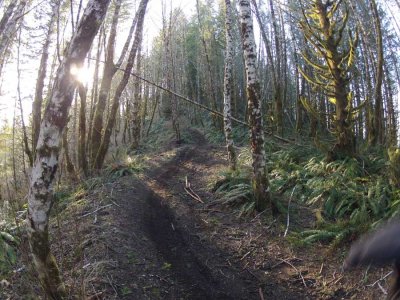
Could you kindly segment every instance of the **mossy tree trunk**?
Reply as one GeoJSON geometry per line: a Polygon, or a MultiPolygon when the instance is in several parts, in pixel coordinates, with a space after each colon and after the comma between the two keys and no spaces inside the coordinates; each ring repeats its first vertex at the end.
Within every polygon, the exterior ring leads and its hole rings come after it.
{"type": "Polygon", "coordinates": [[[278,25],[277,19],[274,7],[273,0],[269,0],[271,15],[272,22],[274,34],[275,45],[276,59],[275,58],[276,64],[276,83],[274,95],[274,122],[276,125],[277,132],[279,135],[283,135],[283,100],[282,77],[281,72],[282,74],[281,54],[281,48],[280,29],[278,25]]]}
{"type": "Polygon", "coordinates": [[[343,32],[346,27],[349,15],[348,11],[339,11],[341,1],[329,1],[324,3],[320,0],[313,0],[311,7],[307,11],[303,11],[304,16],[304,20],[300,22],[304,35],[307,40],[313,47],[311,52],[314,57],[303,51],[302,56],[313,71],[308,74],[299,68],[299,70],[305,79],[322,91],[325,96],[329,97],[329,101],[335,105],[334,126],[334,130],[336,137],[336,142],[328,154],[328,160],[333,160],[345,156],[353,156],[355,153],[355,139],[352,127],[352,113],[356,110],[352,106],[352,96],[348,89],[350,78],[349,73],[354,61],[357,38],[349,37],[349,47],[343,51],[343,32]],[[341,13],[340,22],[333,21],[334,16],[341,13]]]}
{"type": "Polygon", "coordinates": [[[247,84],[246,88],[248,103],[248,112],[250,127],[250,139],[252,155],[253,181],[253,186],[256,203],[256,209],[260,211],[264,210],[269,203],[272,207],[274,213],[275,209],[271,196],[265,158],[264,141],[264,137],[260,96],[260,83],[257,75],[256,68],[257,55],[254,34],[250,3],[248,0],[239,0],[239,9],[242,37],[242,43],[244,54],[247,84]]]}
{"type": "Polygon", "coordinates": [[[50,213],[53,203],[53,183],[58,166],[58,159],[60,151],[60,144],[63,130],[68,120],[68,113],[77,83],[69,72],[72,66],[81,66],[96,34],[105,16],[110,0],[89,0],[87,6],[77,29],[73,36],[64,58],[58,69],[52,92],[41,123],[37,147],[36,159],[32,170],[31,183],[28,196],[28,214],[27,219],[29,240],[34,264],[38,273],[38,277],[47,296],[51,299],[66,299],[66,291],[61,279],[56,261],[50,250],[49,235],[48,229],[50,213]]]}
{"type": "MultiPolygon", "coordinates": [[[[141,89],[142,86],[139,78],[135,78],[134,89],[133,101],[132,106],[132,116],[131,120],[132,140],[131,148],[136,149],[139,147],[141,134],[141,117],[140,113],[142,100],[141,89]]],[[[136,72],[140,74],[141,70],[141,58],[139,54],[136,65],[136,72]]],[[[139,49],[139,53],[141,52],[139,49]]]]}

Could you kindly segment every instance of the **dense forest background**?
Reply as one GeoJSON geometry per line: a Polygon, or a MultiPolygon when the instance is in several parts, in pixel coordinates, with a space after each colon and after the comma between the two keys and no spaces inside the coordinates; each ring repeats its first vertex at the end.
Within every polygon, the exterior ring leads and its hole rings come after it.
{"type": "Polygon", "coordinates": [[[310,208],[317,217],[311,230],[300,230],[289,237],[296,243],[328,242],[337,247],[398,214],[400,201],[399,99],[400,85],[400,2],[396,0],[345,0],[261,1],[197,0],[185,1],[182,8],[173,1],[163,0],[63,1],[1,0],[0,39],[1,119],[0,136],[0,272],[8,272],[17,261],[17,228],[28,218],[28,233],[36,267],[44,288],[49,295],[60,294],[58,276],[58,269],[50,251],[48,228],[51,210],[63,186],[70,186],[107,172],[122,174],[137,171],[142,156],[168,143],[168,138],[179,144],[188,140],[187,128],[201,128],[209,142],[226,146],[226,169],[222,180],[215,183],[215,196],[222,205],[237,208],[241,216],[250,216],[266,210],[275,217],[287,215],[292,200],[310,208]]]}

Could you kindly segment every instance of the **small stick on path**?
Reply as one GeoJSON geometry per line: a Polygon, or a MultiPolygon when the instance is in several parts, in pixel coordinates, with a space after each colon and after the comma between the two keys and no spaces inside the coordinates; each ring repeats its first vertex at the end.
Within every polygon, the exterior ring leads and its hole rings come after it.
{"type": "Polygon", "coordinates": [[[300,276],[304,286],[307,287],[308,287],[302,274],[301,275],[301,271],[298,270],[293,264],[288,261],[283,259],[278,259],[280,260],[284,263],[285,263],[292,267],[299,275],[300,276]]]}
{"type": "Polygon", "coordinates": [[[80,219],[88,216],[97,212],[101,210],[109,207],[113,205],[114,204],[110,204],[100,207],[93,211],[85,214],[79,217],[80,219]]]}
{"type": "Polygon", "coordinates": [[[258,291],[259,293],[260,298],[261,300],[265,300],[264,297],[261,286],[258,291]]]}
{"type": "Polygon", "coordinates": [[[184,189],[187,193],[190,196],[197,201],[203,204],[204,204],[204,201],[195,193],[191,187],[190,182],[188,180],[187,175],[185,181],[185,185],[184,189]]]}

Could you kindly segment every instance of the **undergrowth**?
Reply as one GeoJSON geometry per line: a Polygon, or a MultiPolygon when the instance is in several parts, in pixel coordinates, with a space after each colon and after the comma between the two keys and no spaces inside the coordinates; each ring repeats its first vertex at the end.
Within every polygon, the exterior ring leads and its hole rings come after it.
{"type": "Polygon", "coordinates": [[[215,187],[214,190],[216,198],[215,203],[219,203],[223,205],[230,206],[239,210],[239,216],[251,214],[255,208],[255,204],[252,186],[251,184],[250,173],[243,170],[233,172],[229,171],[223,172],[221,175],[225,178],[218,182],[215,187]]]}
{"type": "Polygon", "coordinates": [[[13,267],[17,262],[17,253],[20,242],[16,234],[11,234],[12,231],[9,230],[9,228],[0,228],[0,275],[4,275],[11,271],[13,267]]]}
{"type": "MultiPolygon", "coordinates": [[[[397,216],[400,210],[400,191],[391,185],[388,176],[386,160],[382,152],[367,153],[357,158],[348,158],[331,162],[326,162],[324,154],[314,147],[308,146],[285,145],[279,148],[273,143],[266,142],[266,147],[270,186],[273,195],[283,203],[290,199],[307,207],[317,213],[313,228],[298,228],[299,233],[292,235],[292,240],[297,239],[304,244],[319,242],[329,243],[334,247],[353,239],[362,233],[388,219],[397,216]]],[[[254,201],[251,183],[251,154],[248,146],[240,149],[238,170],[234,172],[225,172],[224,179],[218,183],[215,190],[217,201],[223,204],[238,207],[241,215],[251,214],[254,209],[254,201]]],[[[298,214],[297,218],[304,217],[298,214]]]]}

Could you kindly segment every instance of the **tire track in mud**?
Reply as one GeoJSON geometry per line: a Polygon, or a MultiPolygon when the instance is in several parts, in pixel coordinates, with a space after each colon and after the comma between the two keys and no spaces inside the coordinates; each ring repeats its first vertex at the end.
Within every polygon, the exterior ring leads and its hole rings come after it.
{"type": "Polygon", "coordinates": [[[166,162],[156,157],[154,167],[149,169],[141,178],[126,176],[119,179],[109,187],[109,192],[118,206],[113,206],[108,217],[101,222],[109,224],[99,229],[106,242],[106,254],[96,256],[96,261],[105,260],[114,262],[112,266],[108,266],[102,276],[112,280],[112,284],[100,284],[95,288],[107,290],[105,299],[211,299],[258,299],[258,283],[238,266],[227,262],[231,256],[209,241],[194,207],[196,203],[184,193],[182,178],[190,172],[187,164],[191,162],[195,166],[204,161],[210,162],[209,148],[200,132],[190,132],[194,143],[181,146],[176,150],[176,154],[166,162]]]}
{"type": "MultiPolygon", "coordinates": [[[[171,268],[179,283],[185,285],[188,299],[256,299],[256,287],[250,284],[252,280],[240,274],[240,270],[232,266],[221,270],[220,266],[226,263],[228,255],[212,245],[207,245],[199,241],[195,234],[196,221],[190,209],[183,199],[176,199],[174,210],[170,208],[167,200],[150,193],[146,200],[149,204],[150,210],[145,222],[148,232],[148,236],[165,260],[171,264],[171,268]]],[[[184,146],[178,150],[175,156],[168,162],[162,166],[150,172],[148,176],[156,183],[153,189],[163,189],[178,195],[183,193],[182,185],[177,183],[176,177],[183,177],[187,171],[184,164],[192,159],[198,159],[200,155],[205,155],[198,150],[206,146],[206,142],[203,136],[195,130],[190,131],[195,145],[184,146]]]]}

